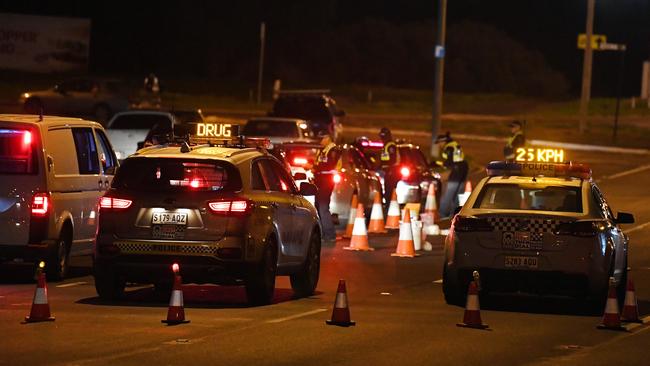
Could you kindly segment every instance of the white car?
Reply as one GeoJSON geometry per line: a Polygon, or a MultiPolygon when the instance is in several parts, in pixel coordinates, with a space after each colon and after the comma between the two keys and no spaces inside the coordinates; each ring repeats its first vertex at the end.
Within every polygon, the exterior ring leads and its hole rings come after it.
{"type": "Polygon", "coordinates": [[[633,215],[620,212],[615,216],[600,190],[591,178],[591,171],[587,166],[568,163],[516,163],[492,162],[487,166],[488,176],[479,183],[453,221],[445,243],[445,258],[443,272],[443,289],[446,301],[453,304],[462,304],[469,283],[472,279],[474,271],[478,271],[482,290],[486,292],[516,292],[561,294],[602,301],[607,293],[610,277],[614,277],[620,296],[624,295],[627,272],[628,237],[621,231],[620,224],[634,223],[633,215]]]}
{"type": "Polygon", "coordinates": [[[115,115],[107,124],[107,132],[114,145],[118,159],[122,160],[134,153],[143,146],[146,140],[152,135],[164,135],[172,133],[174,125],[196,122],[203,122],[203,117],[201,110],[181,111],[145,110],[129,110],[115,115]]]}
{"type": "Polygon", "coordinates": [[[279,144],[289,142],[315,142],[315,136],[308,124],[305,120],[290,118],[283,118],[265,117],[263,118],[255,118],[248,120],[242,129],[241,134],[247,137],[264,137],[269,139],[272,144],[279,144]]]}
{"type": "Polygon", "coordinates": [[[74,118],[28,115],[0,115],[0,233],[0,261],[25,262],[30,263],[44,260],[46,264],[45,270],[49,278],[59,279],[66,276],[70,255],[91,255],[97,226],[98,200],[109,187],[119,162],[101,124],[74,118]]]}

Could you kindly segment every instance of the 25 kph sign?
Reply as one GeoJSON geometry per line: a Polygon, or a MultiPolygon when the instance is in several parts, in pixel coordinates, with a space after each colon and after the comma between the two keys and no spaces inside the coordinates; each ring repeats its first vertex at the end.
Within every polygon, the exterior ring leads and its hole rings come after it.
{"type": "Polygon", "coordinates": [[[528,148],[518,148],[516,151],[516,161],[521,162],[560,163],[564,162],[564,157],[565,155],[563,149],[550,149],[546,148],[542,149],[528,148]]]}
{"type": "Polygon", "coordinates": [[[209,137],[218,138],[231,138],[233,133],[231,124],[211,123],[198,123],[196,129],[196,137],[211,138],[209,137]]]}

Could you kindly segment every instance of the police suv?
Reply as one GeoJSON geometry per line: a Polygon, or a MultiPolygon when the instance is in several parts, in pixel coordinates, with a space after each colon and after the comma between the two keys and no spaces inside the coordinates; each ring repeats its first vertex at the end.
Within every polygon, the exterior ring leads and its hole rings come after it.
{"type": "Polygon", "coordinates": [[[529,151],[521,148],[516,162],[492,162],[487,167],[487,176],[477,186],[453,221],[445,243],[445,259],[443,271],[443,289],[446,301],[452,304],[461,304],[474,271],[478,271],[482,288],[486,292],[517,292],[562,294],[602,300],[606,294],[610,276],[615,278],[620,295],[624,294],[627,272],[628,237],[621,231],[620,224],[634,223],[633,215],[620,212],[615,217],[604,196],[591,177],[591,169],[584,165],[563,161],[564,152],[560,150],[529,151]]]}
{"type": "Polygon", "coordinates": [[[315,195],[316,187],[303,182],[299,190],[281,163],[260,146],[260,140],[234,138],[236,125],[196,124],[197,133],[189,142],[173,143],[145,148],[126,159],[118,171],[109,191],[100,200],[99,224],[96,243],[94,272],[96,289],[101,298],[110,299],[122,296],[126,282],[153,283],[157,289],[168,291],[171,286],[171,265],[178,262],[184,279],[189,282],[245,285],[249,302],[256,304],[267,304],[272,302],[276,275],[290,275],[293,290],[300,296],[312,295],[319,278],[321,238],[321,229],[315,208],[302,195],[315,195]]]}

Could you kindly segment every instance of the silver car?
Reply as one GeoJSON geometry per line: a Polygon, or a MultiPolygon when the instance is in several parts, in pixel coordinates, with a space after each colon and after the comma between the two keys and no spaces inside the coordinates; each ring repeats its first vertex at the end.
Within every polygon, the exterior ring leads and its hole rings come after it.
{"type": "Polygon", "coordinates": [[[591,171],[586,166],[548,163],[543,164],[494,162],[488,165],[488,176],[480,182],[458,214],[454,218],[445,243],[445,257],[443,273],[443,290],[448,303],[461,304],[474,271],[478,271],[482,288],[486,292],[517,292],[562,294],[601,300],[606,296],[610,276],[615,278],[620,295],[624,294],[627,272],[628,237],[621,231],[620,224],[634,223],[633,215],[621,212],[615,217],[602,193],[591,178],[591,171]]]}

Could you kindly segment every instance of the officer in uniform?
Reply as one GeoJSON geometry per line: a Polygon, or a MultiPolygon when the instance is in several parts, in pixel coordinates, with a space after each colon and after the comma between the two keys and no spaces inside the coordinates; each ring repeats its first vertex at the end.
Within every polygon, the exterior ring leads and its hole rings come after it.
{"type": "Polygon", "coordinates": [[[331,245],[336,241],[336,233],[329,208],[331,196],[335,185],[333,176],[337,173],[340,162],[341,153],[339,148],[333,141],[331,136],[325,131],[321,131],[318,135],[321,139],[320,145],[323,147],[317,154],[312,170],[314,174],[314,182],[318,189],[315,199],[316,207],[318,211],[323,232],[322,237],[323,243],[331,245]]]}
{"type": "Polygon", "coordinates": [[[445,218],[451,216],[456,208],[459,206],[458,195],[463,192],[468,173],[468,165],[465,159],[463,151],[459,143],[452,139],[448,131],[447,133],[437,137],[436,142],[439,146],[442,161],[436,162],[450,170],[449,176],[444,193],[441,199],[440,212],[441,217],[445,218]]]}
{"type": "Polygon", "coordinates": [[[382,142],[383,142],[383,146],[380,158],[382,168],[387,168],[391,166],[395,163],[396,157],[397,145],[393,139],[391,131],[388,128],[384,127],[380,131],[379,136],[382,142]]]}
{"type": "Polygon", "coordinates": [[[516,149],[524,147],[526,142],[524,133],[523,132],[523,125],[521,121],[515,120],[510,123],[509,126],[511,131],[511,135],[508,139],[505,147],[504,148],[504,156],[506,161],[514,161],[515,159],[516,149]]]}

